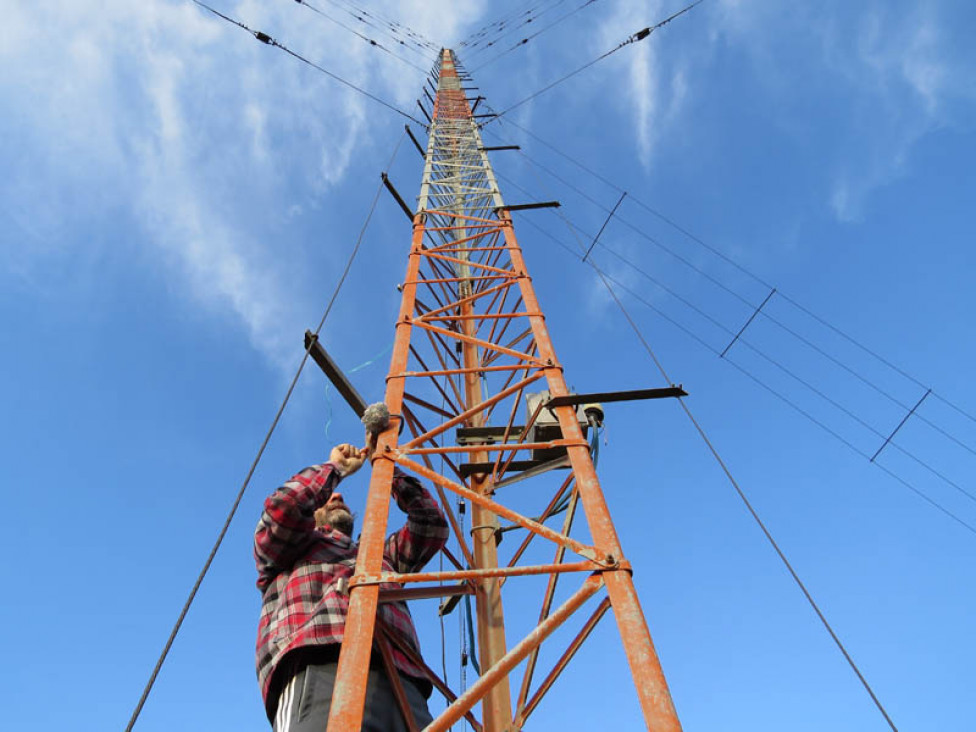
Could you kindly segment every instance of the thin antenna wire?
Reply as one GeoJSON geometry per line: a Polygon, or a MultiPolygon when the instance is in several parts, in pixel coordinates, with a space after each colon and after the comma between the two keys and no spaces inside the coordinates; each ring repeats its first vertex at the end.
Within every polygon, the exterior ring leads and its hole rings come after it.
{"type": "Polygon", "coordinates": [[[596,0],[585,0],[582,5],[577,7],[536,32],[529,35],[511,47],[485,62],[473,68],[472,73],[477,71],[495,62],[509,53],[522,47],[535,38],[563,22],[582,10],[598,1],[596,0]]]}
{"type": "MultiPolygon", "coordinates": [[[[747,509],[807,600],[821,622],[837,646],[893,732],[898,732],[896,727],[882,704],[842,642],[833,629],[809,591],[743,491],[700,424],[693,415],[684,399],[678,399],[679,404],[697,431],[747,509]]],[[[603,277],[602,271],[591,262],[591,266],[596,271],[633,330],[667,383],[671,383],[665,369],[610,285],[603,277]]]]}
{"type": "Polygon", "coordinates": [[[420,71],[426,75],[427,70],[398,55],[378,42],[359,32],[333,17],[323,11],[305,0],[295,0],[300,4],[322,17],[328,20],[370,44],[372,46],[386,53],[400,61],[420,71]]]}
{"type": "MultiPolygon", "coordinates": [[[[764,308],[759,315],[802,343],[902,409],[908,410],[910,406],[802,334],[764,308]]],[[[744,304],[754,308],[754,304],[697,265],[653,237],[635,224],[616,216],[621,223],[632,231],[744,304]]],[[[772,288],[769,284],[747,269],[635,197],[637,204],[763,286],[772,288]]],[[[887,366],[917,384],[921,383],[876,353],[776,289],[776,295],[840,335],[887,366]]],[[[611,254],[723,330],[728,328],[692,304],[613,249],[607,242],[600,242],[601,248],[611,254]]],[[[526,154],[520,152],[530,165],[543,171],[605,212],[610,211],[608,207],[526,154]]],[[[921,413],[914,413],[914,417],[971,454],[976,455],[976,449],[960,439],[921,413]]],[[[576,160],[562,153],[524,128],[520,128],[616,191],[622,190],[576,160]]],[[[951,402],[932,391],[931,395],[973,421],[976,419],[951,402]]],[[[964,493],[968,493],[953,482],[927,465],[922,465],[930,471],[964,493]]],[[[507,183],[525,191],[511,180],[507,183]]],[[[667,318],[687,333],[687,329],[667,318]]]]}
{"type": "MultiPolygon", "coordinates": [[[[629,197],[638,205],[666,224],[724,261],[766,289],[773,288],[771,284],[724,253],[631,193],[629,197]]],[[[777,289],[778,296],[894,371],[923,389],[930,389],[927,385],[858,340],[777,289]]],[[[561,150],[510,118],[505,118],[501,123],[511,125],[618,193],[624,192],[618,185],[572,156],[561,150]]],[[[605,210],[609,210],[597,201],[555,174],[524,153],[520,153],[530,162],[605,210]]],[[[933,389],[930,395],[976,424],[976,417],[933,389]]],[[[975,455],[974,449],[946,433],[923,415],[916,415],[923,421],[975,455]]],[[[872,384],[870,385],[906,410],[908,406],[872,384]]],[[[764,311],[761,315],[793,334],[785,325],[764,311]]]]}
{"type": "Polygon", "coordinates": [[[626,46],[643,40],[656,30],[664,26],[698,5],[705,0],[697,0],[681,10],[654,25],[634,33],[616,46],[598,57],[551,83],[527,97],[503,110],[488,121],[494,121],[506,114],[583,71],[618,51],[626,46]]]}
{"type": "MultiPolygon", "coordinates": [[[[822,623],[893,732],[898,731],[885,709],[806,587],[758,514],[701,426],[693,415],[684,399],[678,399],[680,406],[694,426],[740,498],[768,541],[783,563],[822,623]]],[[[587,262],[597,274],[667,384],[672,382],[662,364],[599,267],[593,261],[587,262]]],[[[576,238],[581,252],[586,251],[581,241],[576,238]]],[[[558,208],[555,213],[565,220],[558,208]]]]}
{"type": "Polygon", "coordinates": [[[394,112],[407,118],[426,128],[426,124],[390,103],[339,76],[286,47],[270,36],[260,31],[254,31],[246,25],[214,9],[200,0],[191,0],[196,4],[224,20],[246,31],[259,41],[267,45],[276,47],[295,58],[344,85],[354,90],[380,104],[394,112]]]}
{"type": "MultiPolygon", "coordinates": [[[[866,460],[870,460],[870,456],[794,401],[771,387],[735,361],[725,357],[724,360],[753,381],[866,460]]],[[[603,277],[647,307],[717,356],[721,353],[696,333],[669,315],[654,304],[607,273],[603,273],[603,277]]],[[[744,344],[760,356],[809,389],[814,393],[879,437],[885,436],[846,408],[828,397],[822,392],[767,355],[750,342],[742,340],[744,344]]],[[[971,532],[976,534],[976,528],[940,504],[906,480],[889,469],[878,466],[924,500],[971,532]]],[[[928,471],[976,502],[975,496],[901,446],[893,443],[894,447],[928,471]]],[[[711,322],[717,327],[731,334],[730,330],[654,278],[646,275],[656,285],[711,322]]],[[[575,257],[579,256],[572,248],[528,218],[525,222],[575,257]]],[[[560,218],[576,239],[578,246],[584,246],[576,232],[580,230],[559,213],[560,218]]],[[[524,191],[518,184],[512,184],[517,188],[524,191]]],[[[639,272],[646,274],[638,268],[634,267],[639,272]]]]}

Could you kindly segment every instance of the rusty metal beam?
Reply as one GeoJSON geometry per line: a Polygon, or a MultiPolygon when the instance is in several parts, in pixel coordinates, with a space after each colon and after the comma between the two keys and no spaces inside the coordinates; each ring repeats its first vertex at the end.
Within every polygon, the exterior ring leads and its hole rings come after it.
{"type": "Polygon", "coordinates": [[[541,684],[539,688],[530,700],[523,707],[520,705],[516,715],[516,728],[521,729],[525,721],[551,687],[556,680],[591,633],[610,606],[609,598],[604,598],[573,641],[541,684]]]}
{"type": "MultiPolygon", "coordinates": [[[[412,650],[401,648],[394,633],[388,641],[421,667],[450,704],[426,730],[446,730],[480,702],[483,723],[471,722],[479,732],[507,732],[521,727],[611,605],[647,727],[656,732],[677,732],[680,728],[631,578],[631,572],[612,521],[576,411],[579,403],[685,395],[682,388],[570,395],[513,227],[511,211],[548,205],[505,206],[450,50],[441,52],[425,166],[397,320],[385,400],[391,411],[403,414],[412,436],[401,444],[395,429],[382,433],[374,457],[358,561],[350,586],[350,604],[329,729],[360,729],[370,645],[379,628],[376,612],[380,602],[475,593],[481,678],[461,696],[455,696],[412,650]],[[399,574],[383,571],[382,553],[394,463],[433,483],[464,558],[448,571],[399,574]],[[538,520],[523,515],[503,501],[506,471],[533,466],[514,459],[536,448],[563,450],[570,475],[538,520]],[[531,578],[546,578],[537,626],[512,647],[507,642],[503,597],[508,577],[524,577],[524,587],[539,583],[531,578]],[[603,586],[607,595],[533,694],[529,696],[538,652],[546,638],[603,586]],[[528,433],[542,406],[519,428],[515,419],[528,388],[543,381],[552,398],[547,405],[559,424],[550,441],[528,433]],[[454,427],[475,432],[489,427],[495,410],[502,414],[501,444],[445,444],[445,433],[454,427]],[[529,532],[509,566],[499,566],[497,543],[500,518],[529,532]],[[555,561],[549,564],[520,565],[526,547],[536,535],[554,543],[555,561]],[[552,608],[558,577],[586,572],[582,587],[553,613],[552,608]],[[462,498],[474,524],[469,544],[447,498],[448,491],[462,498]],[[573,486],[562,532],[542,523],[573,486]],[[511,673],[524,660],[527,664],[515,710],[512,706],[511,673]],[[585,519],[585,544],[570,533],[578,504],[585,519]],[[430,423],[425,426],[410,408],[410,400],[430,423]],[[399,590],[379,590],[386,581],[400,584],[399,590]],[[565,562],[567,549],[580,558],[565,562]],[[449,586],[424,586],[436,582],[450,582],[449,586]]],[[[520,480],[540,482],[530,470],[520,480]]]]}
{"type": "Polygon", "coordinates": [[[425,732],[444,732],[491,689],[495,684],[499,682],[527,656],[529,652],[538,646],[588,599],[600,589],[602,583],[600,575],[588,577],[582,587],[548,618],[533,630],[494,665],[483,670],[480,678],[425,729],[425,732]]]}
{"type": "Polygon", "coordinates": [[[305,347],[315,362],[322,370],[336,388],[339,393],[353,410],[358,417],[362,417],[367,406],[365,401],[345,375],[325,350],[316,334],[306,329],[305,338],[305,347]]]}

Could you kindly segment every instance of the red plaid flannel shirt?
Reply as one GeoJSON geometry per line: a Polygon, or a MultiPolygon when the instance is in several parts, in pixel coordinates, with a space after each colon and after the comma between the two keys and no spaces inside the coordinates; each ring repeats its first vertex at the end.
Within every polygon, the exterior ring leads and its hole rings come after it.
{"type": "MultiPolygon", "coordinates": [[[[313,513],[329,499],[341,477],[330,462],[304,469],[267,498],[255,533],[254,550],[258,573],[257,587],[264,595],[258,630],[256,656],[258,678],[268,711],[278,702],[267,698],[273,675],[281,660],[294,649],[342,643],[349,596],[339,591],[336,581],[353,576],[359,544],[341,532],[316,528],[313,513]]],[[[408,518],[406,525],[388,537],[383,554],[383,570],[404,573],[419,571],[447,541],[448,526],[438,504],[416,479],[396,470],[391,493],[408,518]]],[[[404,602],[381,603],[378,615],[418,653],[419,645],[408,608],[404,602]]],[[[424,673],[393,647],[393,657],[398,668],[408,675],[424,678],[424,673]]]]}

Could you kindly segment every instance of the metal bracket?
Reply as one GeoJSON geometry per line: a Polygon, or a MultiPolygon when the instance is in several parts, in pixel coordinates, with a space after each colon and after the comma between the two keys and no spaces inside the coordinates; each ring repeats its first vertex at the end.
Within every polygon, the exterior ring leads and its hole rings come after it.
{"type": "Polygon", "coordinates": [[[687,392],[679,385],[671,387],[624,391],[582,394],[570,394],[551,398],[544,406],[550,408],[565,406],[575,406],[581,404],[597,402],[614,402],[689,396],[687,392]]]}
{"type": "Polygon", "coordinates": [[[516,211],[546,208],[557,208],[561,206],[560,201],[549,201],[545,202],[538,202],[522,204],[505,205],[494,208],[496,212],[505,211],[516,211]]]}
{"type": "Polygon", "coordinates": [[[319,337],[306,329],[305,338],[305,347],[312,358],[319,366],[356,414],[361,418],[367,406],[365,401],[355,388],[321,345],[319,337]]]}
{"type": "Polygon", "coordinates": [[[414,212],[409,207],[397,191],[385,172],[381,173],[382,182],[394,198],[410,221],[413,222],[414,216],[414,212]]]}
{"type": "Polygon", "coordinates": [[[426,153],[422,146],[414,135],[409,125],[404,125],[406,132],[422,157],[426,160],[426,153]]]}

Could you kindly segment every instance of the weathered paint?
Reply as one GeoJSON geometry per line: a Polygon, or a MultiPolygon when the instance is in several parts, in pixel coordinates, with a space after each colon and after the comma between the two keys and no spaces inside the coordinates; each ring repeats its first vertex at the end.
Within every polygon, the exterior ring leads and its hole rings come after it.
{"type": "Polygon", "coordinates": [[[526,702],[520,697],[518,705],[515,723],[515,729],[521,729],[525,721],[548,691],[609,608],[610,604],[609,598],[605,598],[600,604],[571,643],[550,672],[544,679],[531,699],[526,702]]]}
{"type": "Polygon", "coordinates": [[[607,558],[592,547],[584,544],[572,538],[551,529],[510,509],[499,503],[448,479],[418,463],[399,456],[397,463],[462,496],[474,503],[482,505],[497,514],[537,534],[554,542],[565,546],[581,556],[604,564],[607,558]]]}
{"type": "MultiPolygon", "coordinates": [[[[522,725],[611,603],[648,729],[672,732],[681,729],[634,588],[574,407],[554,407],[563,438],[545,443],[525,443],[528,424],[513,444],[437,446],[437,438],[456,425],[480,427],[500,402],[511,397],[518,406],[527,387],[543,379],[553,397],[566,395],[568,391],[508,213],[504,208],[487,156],[482,150],[477,165],[493,204],[476,204],[481,217],[466,209],[470,187],[458,177],[434,179],[435,130],[442,121],[452,131],[441,139],[440,165],[460,164],[460,145],[480,140],[456,73],[452,51],[443,51],[424,176],[387,380],[386,402],[392,413],[404,413],[414,437],[398,448],[395,428],[381,435],[368,497],[360,553],[351,587],[350,608],[329,728],[337,731],[360,729],[367,667],[382,581],[409,583],[447,579],[465,580],[476,595],[483,676],[427,729],[443,731],[482,701],[486,732],[509,732],[513,723],[508,674],[525,658],[530,657],[518,704],[518,725],[522,725]],[[405,576],[382,572],[381,556],[394,463],[434,482],[470,569],[405,576]],[[493,485],[519,450],[564,446],[575,484],[572,505],[581,504],[593,542],[590,546],[569,537],[572,508],[560,533],[493,500],[493,485]],[[550,577],[535,630],[507,651],[501,590],[505,577],[544,574],[550,577]],[[538,645],[604,584],[608,595],[533,696],[527,699],[538,645]],[[508,567],[499,568],[493,535],[500,516],[528,530],[531,537],[547,538],[557,546],[554,564],[517,567],[518,555],[508,567]],[[487,529],[473,534],[470,549],[445,499],[445,488],[470,501],[474,526],[487,529]],[[551,615],[550,610],[558,576],[595,569],[580,590],[551,615]],[[467,486],[450,457],[465,453],[475,463],[497,454],[490,477],[471,477],[467,486]],[[445,407],[440,409],[406,390],[410,379],[421,379],[443,396],[445,407]],[[483,399],[479,379],[481,374],[508,371],[503,387],[483,399]],[[424,428],[405,401],[446,419],[431,429],[424,428]],[[462,480],[453,482],[432,469],[431,457],[438,455],[462,480]],[[410,341],[429,342],[437,362],[430,368],[410,341]],[[507,329],[516,320],[529,326],[502,343],[507,329]],[[433,298],[435,309],[417,299],[420,285],[433,298]],[[563,563],[566,549],[590,561],[563,563]],[[501,357],[516,359],[516,364],[491,365],[501,357]],[[412,353],[421,369],[407,367],[412,353]],[[409,458],[418,455],[426,466],[409,458]],[[517,302],[507,306],[510,293],[517,302]]],[[[399,589],[402,597],[427,596],[440,588],[399,589]]],[[[452,692],[430,671],[432,682],[452,700],[452,692]]],[[[506,430],[506,440],[516,412],[513,406],[506,430]]]]}
{"type": "Polygon", "coordinates": [[[560,574],[574,572],[608,571],[595,562],[582,562],[539,565],[526,565],[511,567],[492,567],[457,571],[423,572],[404,574],[392,572],[364,573],[355,575],[348,584],[352,587],[372,584],[399,583],[434,582],[456,580],[479,580],[502,577],[560,574]]]}
{"type": "Polygon", "coordinates": [[[537,626],[520,642],[507,653],[491,668],[483,669],[481,677],[431,724],[425,728],[425,732],[443,732],[462,717],[464,712],[480,699],[493,686],[501,680],[554,631],[588,599],[599,590],[602,584],[600,575],[592,575],[585,580],[582,587],[542,623],[537,626]]]}

